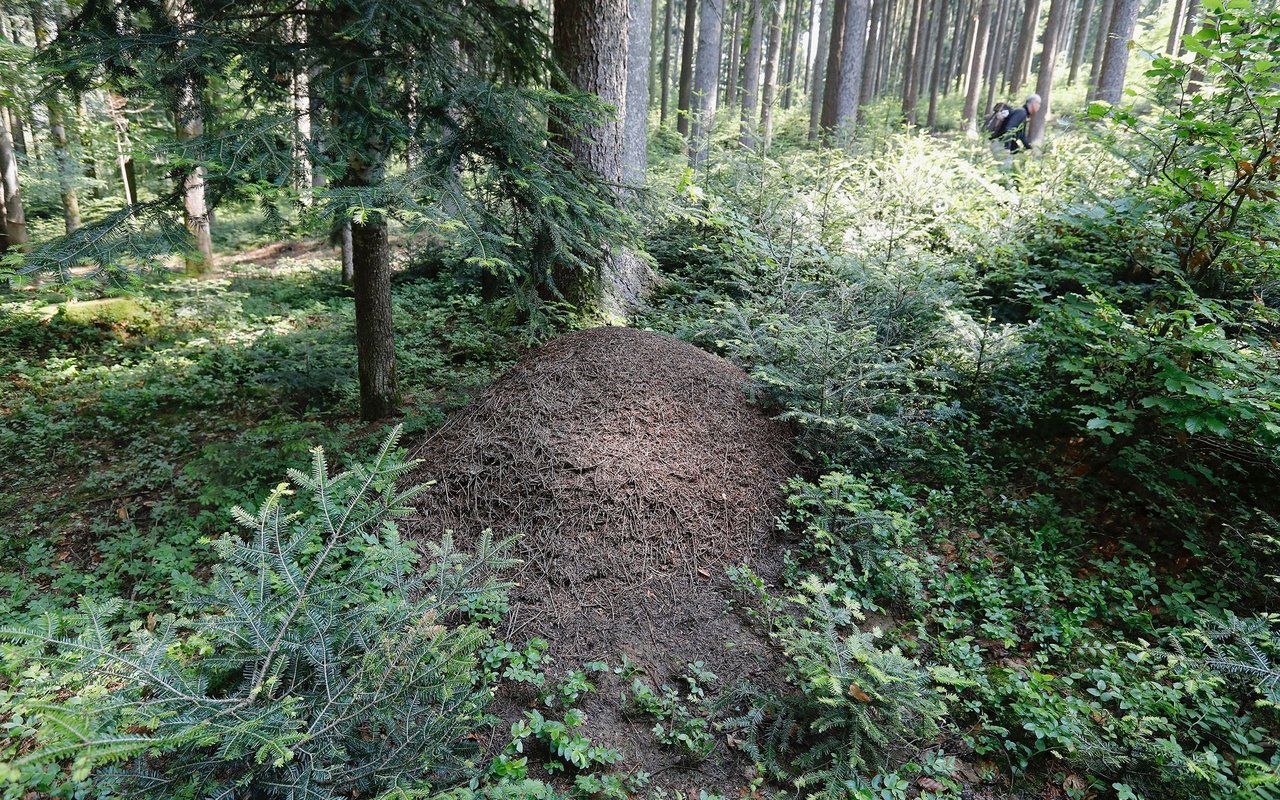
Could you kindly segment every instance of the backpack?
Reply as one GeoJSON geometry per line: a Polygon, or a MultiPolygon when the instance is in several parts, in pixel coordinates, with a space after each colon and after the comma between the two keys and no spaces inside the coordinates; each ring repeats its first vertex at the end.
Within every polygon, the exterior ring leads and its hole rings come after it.
{"type": "Polygon", "coordinates": [[[993,139],[997,138],[1003,132],[1004,124],[1012,111],[1012,107],[1003,102],[997,102],[993,107],[990,113],[986,118],[984,122],[984,128],[988,134],[988,138],[993,139]]]}

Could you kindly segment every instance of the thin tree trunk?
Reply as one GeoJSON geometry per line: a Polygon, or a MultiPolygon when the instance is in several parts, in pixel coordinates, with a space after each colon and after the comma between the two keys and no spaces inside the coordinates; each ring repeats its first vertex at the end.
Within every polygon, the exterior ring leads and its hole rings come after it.
{"type": "Polygon", "coordinates": [[[1000,56],[1002,51],[998,49],[1002,43],[1007,41],[1004,35],[1011,5],[1013,0],[998,0],[999,4],[995,24],[990,34],[991,42],[986,67],[986,86],[987,90],[985,101],[979,110],[984,116],[993,106],[1002,60],[1000,56]]]}
{"type": "Polygon", "coordinates": [[[1039,21],[1040,0],[1026,0],[1018,46],[1017,56],[1009,86],[1010,93],[1016,97],[1029,76],[1030,63],[1039,21]]]}
{"type": "Polygon", "coordinates": [[[777,86],[782,46],[782,22],[785,12],[786,0],[776,0],[770,24],[767,56],[765,64],[761,103],[761,120],[763,151],[768,152],[771,142],[777,86]]]}
{"type": "Polygon", "coordinates": [[[963,72],[963,55],[969,32],[969,19],[971,15],[971,0],[961,0],[962,5],[957,10],[955,27],[948,53],[943,93],[944,97],[949,96],[953,86],[958,87],[958,81],[963,72]]]}
{"type": "Polygon", "coordinates": [[[886,0],[870,0],[868,32],[859,96],[859,105],[869,105],[874,99],[875,93],[876,73],[884,38],[884,21],[886,0]]]}
{"type": "Polygon", "coordinates": [[[828,52],[821,119],[821,126],[825,136],[836,129],[838,105],[838,94],[840,87],[840,71],[845,40],[844,32],[847,18],[848,0],[834,0],[833,13],[830,29],[830,44],[828,52]]]}
{"type": "Polygon", "coordinates": [[[757,137],[756,116],[760,90],[760,83],[762,68],[764,29],[762,0],[751,0],[751,27],[745,66],[743,101],[741,113],[741,127],[740,140],[742,144],[751,147],[755,146],[757,137]]]}
{"type": "MultiPolygon", "coordinates": [[[[1079,70],[1083,60],[1088,38],[1089,28],[1096,0],[1084,0],[1078,22],[1075,39],[1073,43],[1068,81],[1068,85],[1074,85],[1078,78],[1079,70]]],[[[1180,4],[1182,0],[1177,0],[1180,4]]]]}
{"type": "Polygon", "coordinates": [[[1132,38],[1140,5],[1140,0],[1116,0],[1102,66],[1097,86],[1096,99],[1114,105],[1119,103],[1123,92],[1129,57],[1129,42],[1132,38]]]}
{"type": "Polygon", "coordinates": [[[906,46],[904,53],[904,84],[902,98],[902,112],[908,123],[912,125],[916,122],[915,109],[918,98],[918,80],[922,32],[924,24],[925,14],[924,0],[915,0],[912,21],[908,30],[906,46]]]}
{"type": "Polygon", "coordinates": [[[695,33],[698,0],[686,0],[683,34],[677,115],[677,130],[682,135],[688,137],[690,130],[690,119],[692,99],[695,33]]]}
{"type": "Polygon", "coordinates": [[[341,268],[341,279],[343,284],[349,286],[354,283],[354,270],[352,228],[351,222],[347,220],[342,225],[340,231],[341,242],[340,246],[341,268]]]}
{"type": "Polygon", "coordinates": [[[358,367],[362,418],[366,420],[382,419],[394,413],[398,402],[398,387],[390,283],[390,262],[387,224],[384,218],[377,216],[350,225],[358,367]]]}
{"type": "Polygon", "coordinates": [[[696,66],[694,79],[693,120],[690,153],[690,163],[694,166],[700,166],[706,162],[718,101],[721,36],[723,13],[723,0],[701,0],[699,14],[699,25],[696,66]]]}
{"type": "Polygon", "coordinates": [[[651,105],[657,94],[656,82],[658,73],[652,56],[657,52],[657,43],[659,19],[659,0],[652,0],[649,10],[650,29],[649,34],[649,47],[648,51],[650,56],[647,73],[647,91],[646,95],[651,105]]]}
{"type": "Polygon", "coordinates": [[[632,12],[629,23],[624,120],[623,181],[629,185],[638,186],[644,184],[647,165],[647,130],[649,103],[651,44],[651,4],[643,1],[632,5],[632,12]]]}
{"type": "Polygon", "coordinates": [[[827,78],[827,64],[831,42],[833,0],[819,0],[816,4],[819,8],[817,50],[814,57],[813,69],[813,77],[810,96],[810,113],[808,139],[811,143],[818,139],[820,128],[823,96],[827,78]]]}
{"type": "MultiPolygon", "coordinates": [[[[209,211],[206,197],[204,168],[198,164],[186,167],[178,176],[183,199],[185,224],[194,241],[194,248],[186,254],[186,269],[189,274],[201,274],[211,269],[214,263],[211,240],[209,211]]],[[[180,145],[201,137],[204,131],[202,90],[203,82],[198,73],[188,72],[178,76],[175,85],[175,115],[176,139],[180,145]]],[[[167,10],[183,40],[195,36],[194,14],[189,0],[167,0],[167,10]]],[[[185,50],[185,45],[180,41],[176,47],[185,50]]]]}
{"type": "Polygon", "coordinates": [[[20,189],[14,143],[4,114],[0,114],[0,180],[3,184],[5,200],[5,228],[9,246],[24,249],[28,239],[24,210],[20,189]]]}
{"type": "Polygon", "coordinates": [[[663,32],[663,49],[661,65],[661,76],[660,81],[661,85],[660,126],[665,126],[668,116],[670,80],[670,57],[672,30],[673,5],[677,0],[667,0],[665,10],[663,32]]]}
{"type": "MultiPolygon", "coordinates": [[[[50,133],[53,146],[63,211],[65,232],[70,234],[82,225],[77,193],[74,183],[73,169],[65,126],[65,111],[60,98],[55,94],[51,94],[46,102],[50,133]]],[[[48,21],[42,3],[32,3],[31,12],[32,31],[37,50],[43,50],[49,41],[48,21]]]]}
{"type": "Polygon", "coordinates": [[[990,8],[991,0],[982,0],[978,15],[978,25],[973,45],[962,120],[966,135],[972,138],[977,136],[977,108],[982,74],[985,63],[988,37],[991,19],[990,8]]]}
{"type": "Polygon", "coordinates": [[[1114,0],[1103,0],[1096,33],[1090,71],[1089,88],[1087,99],[1092,101],[1096,96],[1098,82],[1101,72],[1101,67],[1104,56],[1114,9],[1114,0]]]}
{"type": "MultiPolygon", "coordinates": [[[[295,119],[293,133],[294,158],[298,171],[295,184],[303,205],[310,206],[313,200],[313,189],[315,185],[313,157],[312,150],[314,146],[312,131],[312,104],[309,67],[304,66],[295,70],[292,77],[291,92],[291,100],[295,119]]],[[[292,34],[296,42],[303,44],[308,40],[305,24],[300,21],[294,21],[292,34]]]]}
{"type": "Polygon", "coordinates": [[[803,21],[807,15],[804,0],[798,0],[793,12],[788,40],[788,52],[784,77],[784,87],[782,101],[782,109],[788,111],[791,107],[794,90],[799,34],[803,21]]]}
{"type": "Polygon", "coordinates": [[[1180,40],[1182,29],[1183,16],[1185,12],[1185,0],[1175,0],[1175,3],[1166,45],[1166,53],[1176,57],[1180,48],[1180,40]]]}
{"type": "Polygon", "coordinates": [[[1051,96],[1059,45],[1061,41],[1060,33],[1068,18],[1071,0],[1051,0],[1049,16],[1043,41],[1039,70],[1037,76],[1037,93],[1041,98],[1041,106],[1037,113],[1027,121],[1028,131],[1028,140],[1032,146],[1039,146],[1043,138],[1047,120],[1052,112],[1051,96]]]}
{"type": "Polygon", "coordinates": [[[935,46],[929,92],[929,101],[926,125],[931,129],[936,126],[936,116],[940,85],[943,80],[943,51],[948,9],[948,0],[941,0],[938,10],[939,18],[938,30],[936,35],[935,46]]]}
{"type": "Polygon", "coordinates": [[[847,0],[847,6],[841,52],[840,75],[836,108],[836,126],[839,138],[847,145],[852,142],[858,119],[863,74],[866,57],[866,41],[869,13],[869,0],[847,0]]]}
{"type": "Polygon", "coordinates": [[[739,0],[734,5],[734,11],[731,38],[726,70],[727,76],[725,91],[725,107],[731,109],[735,106],[738,100],[738,91],[741,66],[741,30],[743,3],[739,0]]]}

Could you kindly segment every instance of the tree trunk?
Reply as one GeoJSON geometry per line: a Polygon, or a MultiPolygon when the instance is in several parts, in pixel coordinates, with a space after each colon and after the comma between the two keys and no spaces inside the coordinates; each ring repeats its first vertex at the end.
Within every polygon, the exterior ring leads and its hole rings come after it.
{"type": "Polygon", "coordinates": [[[839,83],[836,94],[835,124],[838,137],[845,146],[852,142],[858,119],[863,74],[866,58],[866,40],[869,12],[869,0],[847,0],[839,76],[839,83]]]}
{"type": "Polygon", "coordinates": [[[349,286],[354,283],[354,270],[352,228],[350,220],[343,222],[340,232],[341,283],[349,286]]]}
{"type": "Polygon", "coordinates": [[[788,40],[788,53],[784,78],[784,87],[782,101],[782,109],[787,110],[791,109],[796,73],[795,75],[800,30],[807,15],[804,0],[798,0],[793,13],[788,40]]]}
{"type": "Polygon", "coordinates": [[[849,0],[834,0],[833,13],[830,28],[830,41],[827,60],[821,119],[821,127],[825,135],[835,130],[837,125],[838,97],[840,86],[840,72],[845,41],[845,30],[849,0]]]}
{"type": "Polygon", "coordinates": [[[1175,0],[1175,4],[1171,20],[1169,32],[1166,45],[1166,53],[1172,56],[1176,56],[1180,47],[1180,41],[1181,37],[1183,16],[1185,12],[1185,0],[1175,0]]]}
{"type": "Polygon", "coordinates": [[[904,82],[902,98],[902,112],[909,126],[916,123],[915,109],[918,99],[918,77],[920,65],[922,45],[922,33],[925,23],[925,9],[924,0],[915,0],[910,26],[908,30],[904,58],[904,82]]]}
{"type": "MultiPolygon", "coordinates": [[[[313,199],[312,190],[315,186],[313,155],[314,144],[312,130],[312,101],[310,89],[310,72],[306,66],[295,69],[292,77],[291,90],[291,98],[294,116],[293,137],[294,160],[298,170],[295,185],[300,201],[306,206],[311,206],[313,199]]],[[[297,43],[305,44],[307,37],[306,26],[300,21],[294,21],[291,33],[297,43]]]]}
{"type": "Polygon", "coordinates": [[[939,22],[935,39],[935,46],[929,90],[929,101],[926,125],[931,129],[935,127],[938,100],[941,83],[944,79],[943,74],[943,51],[948,9],[948,0],[941,0],[938,10],[939,22]]]}
{"type": "Polygon", "coordinates": [[[782,46],[782,22],[785,12],[786,0],[776,0],[770,24],[767,55],[765,64],[761,104],[761,123],[764,152],[768,152],[771,142],[774,115],[773,111],[776,98],[778,77],[782,46]]]}
{"type": "Polygon", "coordinates": [[[694,166],[700,166],[706,162],[718,102],[721,38],[724,0],[701,0],[699,14],[699,25],[696,68],[694,77],[693,120],[689,162],[694,166]]]}
{"type": "Polygon", "coordinates": [[[743,2],[734,2],[734,12],[732,26],[731,39],[726,68],[727,77],[725,85],[725,107],[731,109],[735,106],[739,99],[738,92],[741,67],[741,38],[742,30],[743,2]]]}
{"type": "MultiPolygon", "coordinates": [[[[193,240],[193,249],[186,254],[186,271],[190,274],[201,274],[213,268],[213,262],[209,210],[207,205],[204,168],[197,164],[184,167],[178,178],[183,199],[185,225],[193,240]]],[[[197,72],[185,72],[177,77],[174,84],[175,138],[180,145],[191,141],[203,135],[203,80],[197,72]]],[[[185,49],[184,40],[195,36],[194,14],[190,0],[167,0],[166,8],[181,38],[175,47],[180,50],[185,49]]]]}
{"type": "Polygon", "coordinates": [[[1140,5],[1140,0],[1115,0],[1111,24],[1096,93],[1096,99],[1114,105],[1119,103],[1123,92],[1129,57],[1129,43],[1132,38],[1140,5]]]}
{"type": "Polygon", "coordinates": [[[817,0],[818,16],[817,48],[813,63],[813,76],[810,95],[810,114],[808,136],[810,142],[817,141],[820,129],[823,97],[827,78],[827,64],[831,43],[833,0],[817,0]]]}
{"type": "Polygon", "coordinates": [[[972,50],[962,122],[967,136],[973,139],[977,134],[977,108],[982,74],[987,53],[988,37],[991,19],[990,8],[991,0],[982,0],[978,14],[978,24],[972,50]]]}
{"type": "Polygon", "coordinates": [[[624,132],[623,181],[629,185],[638,186],[644,184],[647,165],[647,131],[649,100],[651,45],[651,5],[644,1],[633,4],[629,27],[628,42],[624,132]]]}
{"type": "Polygon", "coordinates": [[[690,121],[693,81],[693,68],[695,33],[694,27],[696,22],[698,0],[686,0],[681,57],[677,117],[677,130],[682,135],[688,137],[690,130],[690,121]]]}
{"type": "MultiPolygon", "coordinates": [[[[650,24],[648,53],[649,53],[647,73],[647,87],[646,96],[650,105],[654,102],[657,92],[656,82],[658,74],[654,57],[657,51],[658,28],[660,16],[659,11],[659,0],[653,0],[648,11],[650,24]]],[[[663,28],[664,36],[667,28],[663,28]]]]}
{"type": "Polygon", "coordinates": [[[990,33],[989,55],[986,61],[986,90],[985,100],[979,110],[983,116],[993,107],[1001,65],[1004,60],[1000,57],[1008,50],[1005,43],[1009,40],[1005,35],[1010,8],[1013,0],[998,0],[998,9],[994,23],[990,33]]]}
{"type": "Polygon", "coordinates": [[[762,66],[764,30],[762,0],[751,0],[751,27],[744,73],[744,83],[740,141],[745,146],[754,147],[756,143],[756,116],[759,99],[762,66]]]}
{"type": "Polygon", "coordinates": [[[5,118],[7,114],[0,114],[0,179],[3,183],[5,202],[5,229],[9,246],[24,249],[28,241],[24,210],[20,190],[14,143],[5,118]]]}
{"type": "Polygon", "coordinates": [[[668,116],[670,79],[670,57],[672,29],[673,6],[676,0],[667,0],[665,10],[663,32],[663,49],[661,67],[661,82],[660,126],[665,126],[668,116]]]}
{"type": "Polygon", "coordinates": [[[1068,84],[1073,86],[1078,78],[1079,69],[1083,61],[1089,30],[1095,4],[1095,0],[1084,0],[1078,22],[1075,38],[1072,49],[1068,84]]]}
{"type": "Polygon", "coordinates": [[[971,2],[967,0],[961,0],[961,6],[957,9],[955,26],[952,37],[951,45],[948,50],[947,63],[945,69],[945,79],[943,87],[943,96],[948,97],[954,83],[963,71],[961,56],[964,50],[964,45],[968,39],[968,24],[971,2]]]}
{"type": "MultiPolygon", "coordinates": [[[[65,231],[69,234],[81,227],[81,218],[73,171],[73,162],[70,156],[65,124],[65,111],[60,98],[55,94],[49,94],[46,107],[62,203],[65,231]]],[[[32,3],[31,12],[32,33],[37,50],[43,50],[49,41],[49,28],[42,2],[32,3]]]]}
{"type": "Polygon", "coordinates": [[[1016,59],[1009,86],[1010,92],[1015,98],[1028,78],[1031,58],[1038,26],[1040,7],[1040,0],[1026,0],[1016,59]]]}
{"type": "Polygon", "coordinates": [[[1062,41],[1060,33],[1068,18],[1071,0],[1051,0],[1049,16],[1043,40],[1039,70],[1037,76],[1036,92],[1041,98],[1041,106],[1038,112],[1028,120],[1028,140],[1032,146],[1038,146],[1042,141],[1047,121],[1051,113],[1051,94],[1059,46],[1062,41]]]}
{"type": "Polygon", "coordinates": [[[379,216],[350,224],[353,264],[353,278],[361,417],[365,420],[378,420],[395,413],[398,400],[398,389],[390,281],[391,276],[387,225],[385,219],[379,216]]]}
{"type": "Polygon", "coordinates": [[[875,96],[876,74],[885,35],[884,28],[885,6],[887,0],[871,0],[869,11],[869,27],[859,92],[859,105],[867,105],[873,102],[875,96]]]}
{"type": "Polygon", "coordinates": [[[1099,79],[1111,22],[1114,10],[1114,0],[1103,0],[1096,33],[1090,71],[1089,88],[1087,95],[1088,101],[1095,99],[1099,79]]]}

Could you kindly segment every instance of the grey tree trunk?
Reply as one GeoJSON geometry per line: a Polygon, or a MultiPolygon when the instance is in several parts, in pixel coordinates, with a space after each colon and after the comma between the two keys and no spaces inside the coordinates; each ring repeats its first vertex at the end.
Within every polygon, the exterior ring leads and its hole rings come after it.
{"type": "Polygon", "coordinates": [[[1051,94],[1059,47],[1062,42],[1060,33],[1068,18],[1071,0],[1051,0],[1049,16],[1043,40],[1039,70],[1037,76],[1036,92],[1041,98],[1041,106],[1038,112],[1028,120],[1028,141],[1034,146],[1038,146],[1043,139],[1045,127],[1052,110],[1051,94]]]}
{"type": "Polygon", "coordinates": [[[813,76],[810,97],[810,113],[808,139],[811,143],[817,140],[820,129],[823,96],[826,83],[827,71],[826,67],[829,55],[832,20],[833,0],[817,0],[818,10],[818,18],[817,47],[812,68],[813,76]]]}
{"type": "Polygon", "coordinates": [[[1098,82],[1101,72],[1101,67],[1105,52],[1112,17],[1114,9],[1114,0],[1103,0],[1096,33],[1090,71],[1089,88],[1087,99],[1092,101],[1096,96],[1098,82]]]}
{"type": "Polygon", "coordinates": [[[686,0],[682,42],[677,115],[677,131],[687,137],[690,131],[690,120],[693,80],[693,69],[695,30],[698,0],[686,0]]]}
{"type": "Polygon", "coordinates": [[[757,135],[756,123],[764,47],[764,26],[762,0],[751,0],[750,12],[751,22],[744,73],[744,84],[742,101],[740,142],[749,147],[755,147],[757,135]]]}
{"type": "Polygon", "coordinates": [[[786,65],[783,82],[784,86],[781,106],[784,111],[790,109],[794,92],[797,60],[797,51],[799,40],[799,33],[804,20],[807,16],[804,0],[797,0],[792,16],[788,39],[786,65]]]}
{"type": "MultiPolygon", "coordinates": [[[[46,103],[46,107],[62,203],[65,233],[72,233],[81,226],[81,217],[73,171],[75,162],[70,158],[65,123],[65,111],[61,100],[56,93],[50,95],[46,103]]],[[[45,15],[46,11],[42,3],[33,3],[31,7],[32,30],[37,50],[43,50],[49,41],[49,22],[45,15]]]]}
{"type": "Polygon", "coordinates": [[[725,107],[731,109],[735,106],[739,99],[738,91],[742,57],[741,46],[743,4],[740,0],[734,3],[734,11],[730,46],[726,63],[725,99],[724,103],[725,107]]]}
{"type": "Polygon", "coordinates": [[[624,131],[623,181],[629,185],[638,186],[644,183],[647,166],[647,131],[649,99],[651,48],[651,5],[645,0],[632,4],[632,15],[629,23],[624,131]]]}
{"type": "Polygon", "coordinates": [[[972,49],[962,120],[966,134],[970,139],[977,136],[977,110],[981,80],[987,52],[989,30],[991,21],[990,0],[982,0],[978,13],[978,24],[972,49]]]}
{"type": "Polygon", "coordinates": [[[382,419],[394,413],[398,402],[398,388],[390,282],[391,276],[387,224],[385,218],[377,217],[350,224],[353,264],[353,279],[361,417],[366,420],[382,419]]]}
{"type": "Polygon", "coordinates": [[[694,80],[693,119],[690,153],[691,165],[698,166],[706,162],[713,127],[718,104],[721,40],[724,0],[701,0],[696,65],[694,80]]]}
{"type": "Polygon", "coordinates": [[[999,4],[995,22],[990,34],[992,44],[986,67],[986,91],[985,100],[979,109],[984,116],[993,107],[995,94],[999,80],[1000,69],[1006,59],[1001,57],[1007,53],[1007,43],[1008,39],[1005,35],[1011,5],[1013,0],[998,0],[999,4]]]}
{"type": "Polygon", "coordinates": [[[761,120],[763,151],[768,152],[771,143],[774,113],[774,108],[777,92],[777,86],[782,46],[782,22],[785,12],[786,0],[776,0],[770,23],[767,54],[765,63],[761,102],[761,120]]]}
{"type": "Polygon", "coordinates": [[[935,49],[929,88],[929,100],[926,124],[931,130],[936,124],[938,99],[940,91],[940,84],[944,81],[943,66],[944,44],[948,10],[948,0],[941,0],[938,10],[939,21],[935,42],[935,49]]]}
{"type": "Polygon", "coordinates": [[[1119,103],[1123,92],[1129,57],[1129,42],[1132,38],[1140,5],[1140,0],[1115,0],[1111,24],[1096,93],[1096,99],[1114,105],[1119,103]]]}
{"type": "Polygon", "coordinates": [[[341,227],[340,233],[341,237],[341,280],[344,285],[352,285],[354,281],[354,267],[352,233],[352,226],[350,221],[345,221],[341,227]]]}
{"type": "Polygon", "coordinates": [[[28,241],[28,237],[23,204],[21,196],[14,143],[7,122],[7,113],[0,113],[0,180],[3,184],[5,203],[5,229],[9,246],[23,249],[28,241]]]}
{"type": "Polygon", "coordinates": [[[670,57],[672,29],[673,6],[676,0],[667,0],[665,9],[663,31],[663,46],[660,83],[661,83],[660,126],[665,126],[668,116],[670,80],[670,57]]]}
{"type": "Polygon", "coordinates": [[[1012,75],[1009,83],[1010,93],[1016,97],[1028,78],[1032,53],[1039,20],[1040,0],[1026,0],[1019,39],[1017,54],[1012,75]]]}
{"type": "Polygon", "coordinates": [[[845,40],[844,34],[849,0],[834,0],[830,30],[830,41],[826,66],[826,78],[824,87],[821,120],[821,126],[824,136],[836,131],[838,96],[840,85],[840,71],[845,40]]]}
{"type": "MultiPolygon", "coordinates": [[[[315,187],[315,171],[312,158],[312,150],[314,146],[312,130],[312,101],[310,89],[310,74],[307,68],[301,68],[294,71],[291,86],[291,98],[294,116],[293,145],[294,159],[298,172],[296,176],[295,186],[299,194],[299,198],[303,205],[310,206],[313,199],[312,191],[315,187]]],[[[306,26],[300,22],[294,22],[291,33],[296,42],[305,43],[307,39],[306,26]]]]}
{"type": "Polygon", "coordinates": [[[910,26],[908,30],[904,55],[904,79],[902,99],[902,112],[909,125],[916,123],[915,109],[918,99],[918,77],[920,66],[923,32],[925,21],[925,9],[924,0],[915,0],[910,26]]]}
{"type": "Polygon", "coordinates": [[[847,0],[841,57],[839,86],[836,95],[836,128],[838,137],[846,145],[852,141],[858,119],[862,85],[862,79],[866,58],[866,41],[869,13],[869,0],[847,0]]]}
{"type": "Polygon", "coordinates": [[[1166,45],[1166,52],[1171,55],[1176,56],[1180,47],[1182,28],[1183,16],[1185,12],[1185,0],[1175,0],[1175,4],[1166,45]]]}
{"type": "Polygon", "coordinates": [[[1082,65],[1091,21],[1096,0],[1084,0],[1082,6],[1071,54],[1068,82],[1069,85],[1074,85],[1078,78],[1079,70],[1082,65]]]}
{"type": "MultiPolygon", "coordinates": [[[[210,218],[205,189],[205,172],[203,166],[197,165],[185,169],[179,176],[180,188],[183,200],[185,225],[193,240],[193,248],[186,255],[186,271],[190,274],[202,274],[212,269],[214,263],[210,229],[210,218]]],[[[174,88],[176,138],[179,144],[187,143],[203,135],[203,81],[197,73],[189,72],[178,76],[174,88]]],[[[190,0],[166,0],[166,8],[183,40],[195,36],[195,19],[190,0]]],[[[180,41],[177,48],[185,47],[180,41]]]]}
{"type": "Polygon", "coordinates": [[[875,94],[876,71],[880,58],[884,37],[885,0],[871,0],[869,11],[868,33],[859,96],[859,105],[866,105],[873,102],[875,94]]]}

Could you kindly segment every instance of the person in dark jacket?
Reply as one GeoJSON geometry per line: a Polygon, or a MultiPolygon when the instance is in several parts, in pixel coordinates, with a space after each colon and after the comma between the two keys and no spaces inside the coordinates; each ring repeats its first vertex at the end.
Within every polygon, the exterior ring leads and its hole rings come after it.
{"type": "Polygon", "coordinates": [[[1030,144],[1027,138],[1027,130],[1031,117],[1038,113],[1042,102],[1041,97],[1037,94],[1032,94],[1027,99],[1023,106],[1011,111],[994,137],[1007,150],[1012,153],[1030,149],[1030,144]]]}

